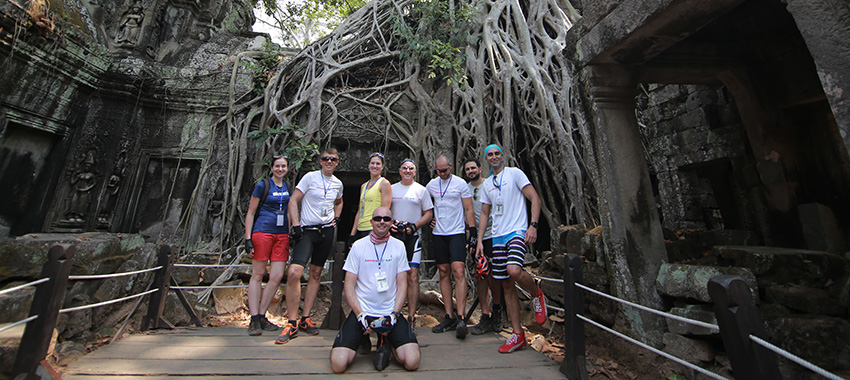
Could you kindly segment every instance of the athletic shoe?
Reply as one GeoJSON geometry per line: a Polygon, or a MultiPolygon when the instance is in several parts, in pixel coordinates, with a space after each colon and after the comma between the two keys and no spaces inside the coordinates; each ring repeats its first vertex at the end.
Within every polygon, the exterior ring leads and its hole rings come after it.
{"type": "Polygon", "coordinates": [[[247,331],[249,336],[258,336],[262,335],[262,331],[261,324],[259,320],[255,318],[251,318],[247,331]]]}
{"type": "Polygon", "coordinates": [[[385,337],[379,334],[378,337],[378,345],[375,353],[373,359],[373,363],[377,371],[382,371],[389,365],[390,359],[392,355],[390,350],[390,346],[385,337]]]}
{"type": "Polygon", "coordinates": [[[499,347],[498,351],[501,353],[511,353],[515,351],[523,348],[527,346],[524,331],[518,332],[520,333],[514,332],[512,334],[504,344],[499,347]]]}
{"type": "Polygon", "coordinates": [[[298,330],[296,326],[291,323],[287,323],[283,329],[281,333],[275,341],[275,344],[284,344],[293,339],[297,337],[298,330]]]}
{"type": "Polygon", "coordinates": [[[465,339],[465,336],[466,338],[468,332],[468,328],[465,321],[462,316],[457,317],[456,330],[456,337],[459,339],[465,339]]]}
{"type": "Polygon", "coordinates": [[[545,323],[547,319],[547,311],[545,297],[543,293],[542,289],[540,289],[537,294],[532,300],[532,305],[534,310],[536,322],[541,325],[545,323]]]}
{"type": "Polygon", "coordinates": [[[444,320],[437,325],[432,328],[432,333],[443,333],[443,332],[455,330],[457,326],[457,318],[452,318],[446,313],[444,320]]]}
{"type": "Polygon", "coordinates": [[[300,323],[298,325],[298,329],[303,331],[309,335],[319,335],[319,329],[315,326],[310,317],[306,317],[301,319],[300,323]]]}
{"type": "Polygon", "coordinates": [[[469,328],[469,332],[473,335],[482,335],[486,333],[494,331],[493,322],[490,315],[484,314],[480,317],[479,323],[469,328]]]}
{"type": "Polygon", "coordinates": [[[259,321],[260,327],[261,325],[262,330],[271,331],[275,331],[279,329],[280,327],[275,324],[271,322],[264,316],[262,316],[259,321]]]}

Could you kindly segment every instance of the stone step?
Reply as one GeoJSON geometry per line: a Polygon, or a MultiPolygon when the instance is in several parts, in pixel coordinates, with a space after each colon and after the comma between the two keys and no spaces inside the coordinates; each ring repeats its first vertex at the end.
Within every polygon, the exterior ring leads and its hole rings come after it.
{"type": "Polygon", "coordinates": [[[675,297],[685,297],[704,302],[711,302],[708,292],[708,283],[711,278],[720,275],[734,275],[741,276],[748,284],[752,290],[754,302],[758,302],[758,287],[755,276],[749,269],[737,267],[720,267],[663,263],[660,269],[656,281],[656,288],[660,294],[675,297]]]}

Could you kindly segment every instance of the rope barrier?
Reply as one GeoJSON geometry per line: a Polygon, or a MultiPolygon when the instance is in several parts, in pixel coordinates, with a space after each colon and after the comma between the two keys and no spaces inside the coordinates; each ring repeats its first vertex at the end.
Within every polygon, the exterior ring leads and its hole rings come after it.
{"type": "Polygon", "coordinates": [[[14,287],[6,289],[0,291],[0,295],[2,295],[16,291],[28,287],[33,286],[49,281],[50,278],[44,278],[35,281],[14,287]]]}
{"type": "Polygon", "coordinates": [[[65,313],[82,310],[98,307],[120,302],[131,299],[141,297],[145,295],[150,294],[154,292],[159,291],[159,289],[152,289],[145,292],[134,295],[108,301],[101,302],[99,303],[81,306],[64,309],[60,309],[59,313],[65,313]]]}
{"type": "Polygon", "coordinates": [[[38,318],[38,315],[34,315],[27,318],[10,324],[1,328],[0,327],[0,332],[10,329],[21,324],[27,323],[38,318]]]}
{"type": "Polygon", "coordinates": [[[182,264],[176,263],[172,265],[175,267],[199,268],[225,267],[229,268],[244,267],[252,267],[252,264],[182,264]]]}
{"type": "Polygon", "coordinates": [[[560,308],[553,306],[547,304],[546,306],[548,310],[549,309],[561,312],[565,312],[565,309],[561,308],[560,308]]]}
{"type": "Polygon", "coordinates": [[[667,358],[687,367],[704,374],[712,378],[720,380],[731,380],[729,379],[710,371],[704,369],[679,358],[647,345],[623,334],[602,325],[594,321],[579,314],[576,314],[577,317],[603,330],[613,334],[619,337],[667,358]]]}
{"type": "Polygon", "coordinates": [[[73,275],[68,277],[69,280],[89,280],[96,279],[113,278],[143,273],[150,272],[158,270],[162,268],[162,266],[157,266],[157,267],[129,272],[116,273],[112,274],[83,275],[73,275]]]}
{"type": "Polygon", "coordinates": [[[624,300],[607,294],[585,286],[581,284],[577,283],[575,285],[580,288],[587,291],[604,297],[615,301],[620,302],[639,309],[662,316],[683,322],[709,329],[719,331],[719,327],[717,325],[691,319],[675,315],[660,311],[624,300]]]}
{"type": "Polygon", "coordinates": [[[749,338],[758,344],[792,361],[808,369],[825,378],[833,380],[844,380],[844,379],[827,371],[820,367],[797,356],[785,350],[759,338],[753,335],[749,335],[749,338]]]}
{"type": "Polygon", "coordinates": [[[562,279],[558,279],[548,278],[534,275],[530,275],[534,278],[542,280],[547,281],[558,283],[564,283],[564,280],[562,279]]]}
{"type": "MultiPolygon", "coordinates": [[[[250,285],[220,285],[214,286],[210,285],[208,286],[170,286],[169,289],[191,290],[202,289],[221,289],[244,288],[248,288],[250,285]]],[[[328,285],[333,284],[333,281],[327,281],[323,282],[320,282],[320,285],[328,285]]],[[[307,286],[307,283],[301,283],[301,287],[307,286]]],[[[268,284],[262,284],[262,287],[266,287],[268,284]]],[[[286,284],[282,284],[278,285],[285,287],[286,284]]]]}

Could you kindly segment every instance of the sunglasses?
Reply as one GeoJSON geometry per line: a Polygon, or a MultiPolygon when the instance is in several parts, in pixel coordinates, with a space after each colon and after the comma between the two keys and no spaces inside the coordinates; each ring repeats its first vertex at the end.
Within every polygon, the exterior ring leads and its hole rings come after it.
{"type": "Polygon", "coordinates": [[[289,159],[288,156],[284,155],[274,155],[272,156],[273,160],[276,160],[282,158],[287,160],[289,159]]]}
{"type": "Polygon", "coordinates": [[[321,159],[322,161],[326,161],[335,162],[339,160],[339,158],[338,157],[328,156],[322,156],[321,159]]]}
{"type": "Polygon", "coordinates": [[[445,173],[449,171],[450,169],[451,168],[447,168],[441,169],[437,168],[436,171],[439,173],[445,173]]]}
{"type": "Polygon", "coordinates": [[[402,166],[401,169],[404,170],[415,170],[415,167],[409,166],[402,166]]]}
{"type": "Polygon", "coordinates": [[[378,222],[384,221],[382,222],[388,222],[392,221],[392,217],[388,216],[374,216],[372,219],[373,221],[378,222]]]}
{"type": "Polygon", "coordinates": [[[383,159],[384,157],[384,155],[378,152],[377,152],[370,154],[370,158],[375,157],[379,157],[383,159]]]}

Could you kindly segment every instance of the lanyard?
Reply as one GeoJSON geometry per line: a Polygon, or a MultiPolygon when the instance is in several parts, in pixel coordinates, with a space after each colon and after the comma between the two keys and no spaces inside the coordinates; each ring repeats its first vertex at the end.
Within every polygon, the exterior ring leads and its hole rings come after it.
{"type": "MultiPolygon", "coordinates": [[[[276,187],[278,187],[279,195],[279,210],[282,211],[283,197],[284,193],[283,190],[285,186],[285,181],[283,185],[279,187],[275,184],[276,187]]],[[[273,183],[274,183],[273,179],[272,182],[273,183]]]]}
{"type": "Polygon", "coordinates": [[[372,181],[367,181],[366,185],[365,183],[364,185],[364,189],[361,194],[361,204],[363,204],[365,200],[365,196],[367,191],[369,190],[382,179],[383,179],[383,177],[379,177],[374,183],[368,184],[372,181]]]}
{"type": "Polygon", "coordinates": [[[326,187],[325,182],[325,178],[324,174],[320,171],[319,171],[321,179],[322,179],[322,183],[324,191],[324,194],[323,199],[326,199],[326,196],[332,184],[329,180],[328,182],[329,182],[326,187]]]}
{"type": "MultiPolygon", "coordinates": [[[[495,174],[493,177],[493,181],[494,187],[496,187],[501,193],[501,187],[504,181],[504,177],[497,185],[496,180],[497,176],[498,178],[498,174],[495,174]]],[[[504,170],[503,171],[504,173],[504,170]]]]}
{"type": "Polygon", "coordinates": [[[442,188],[442,178],[440,178],[439,187],[440,185],[440,197],[442,200],[444,196],[448,190],[452,179],[452,177],[451,176],[447,183],[446,189],[444,191],[442,188]]]}
{"type": "Polygon", "coordinates": [[[388,245],[387,241],[385,244],[384,242],[384,248],[379,258],[377,251],[376,246],[373,242],[373,248],[375,252],[376,258],[378,261],[378,269],[380,270],[384,255],[388,245]]]}

